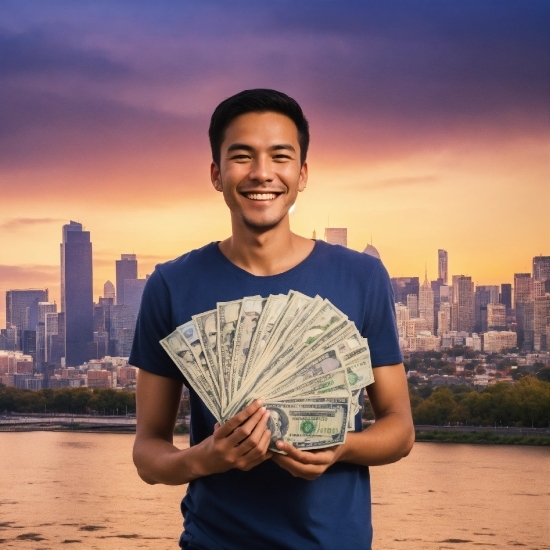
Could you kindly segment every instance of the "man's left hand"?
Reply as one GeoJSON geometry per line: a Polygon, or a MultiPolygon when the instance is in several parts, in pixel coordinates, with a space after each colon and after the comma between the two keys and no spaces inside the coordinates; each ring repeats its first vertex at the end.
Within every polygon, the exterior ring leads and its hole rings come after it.
{"type": "Polygon", "coordinates": [[[285,455],[273,453],[272,460],[295,477],[302,478],[308,480],[314,480],[326,471],[326,469],[337,461],[342,451],[342,445],[322,449],[307,451],[302,451],[287,443],[278,440],[276,448],[288,454],[285,455]]]}

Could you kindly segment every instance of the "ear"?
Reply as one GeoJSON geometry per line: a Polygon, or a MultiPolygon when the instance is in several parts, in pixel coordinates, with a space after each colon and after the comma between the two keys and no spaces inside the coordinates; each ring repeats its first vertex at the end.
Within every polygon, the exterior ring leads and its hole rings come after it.
{"type": "Polygon", "coordinates": [[[221,192],[223,191],[223,187],[221,181],[221,176],[219,168],[216,163],[212,162],[211,165],[210,169],[211,175],[211,181],[214,187],[217,191],[221,192]]]}
{"type": "Polygon", "coordinates": [[[308,169],[307,162],[304,162],[304,163],[301,168],[300,173],[298,188],[298,191],[301,192],[305,189],[307,184],[308,178],[308,169]]]}

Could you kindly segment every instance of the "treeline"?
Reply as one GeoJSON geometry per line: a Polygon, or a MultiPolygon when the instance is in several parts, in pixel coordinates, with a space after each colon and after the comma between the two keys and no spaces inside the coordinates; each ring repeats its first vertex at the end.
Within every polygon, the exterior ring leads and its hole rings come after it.
{"type": "Polygon", "coordinates": [[[106,414],[110,415],[117,414],[136,413],[135,393],[124,391],[116,391],[111,389],[65,388],[56,390],[46,389],[36,391],[20,389],[12,387],[0,387],[0,412],[33,413],[106,414]]]}
{"type": "Polygon", "coordinates": [[[531,376],[524,376],[513,385],[500,382],[485,388],[480,392],[466,385],[445,387],[439,387],[435,389],[409,387],[414,424],[433,425],[459,424],[478,426],[550,427],[550,383],[531,376]]]}

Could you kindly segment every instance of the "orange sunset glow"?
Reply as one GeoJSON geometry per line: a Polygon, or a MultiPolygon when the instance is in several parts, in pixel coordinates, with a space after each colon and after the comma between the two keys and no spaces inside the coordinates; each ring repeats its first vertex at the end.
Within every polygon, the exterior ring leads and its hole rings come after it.
{"type": "MultiPolygon", "coordinates": [[[[75,219],[92,235],[94,268],[94,299],[103,294],[103,283],[115,280],[115,261],[123,253],[136,253],[140,278],[152,272],[154,265],[214,240],[223,240],[230,232],[229,215],[221,195],[212,188],[209,176],[211,157],[207,136],[210,113],[222,99],[245,88],[264,87],[279,89],[297,99],[310,122],[309,184],[291,216],[292,229],[301,235],[323,237],[325,227],[348,227],[348,246],[361,251],[372,240],[391,276],[420,276],[437,277],[437,248],[448,250],[450,274],[470,275],[477,284],[512,283],[514,273],[531,271],[533,256],[550,253],[549,72],[548,4],[542,3],[479,3],[453,2],[400,3],[395,17],[385,1],[343,9],[334,3],[301,2],[288,17],[286,3],[274,5],[252,4],[245,12],[222,3],[84,3],[80,4],[6,3],[0,9],[1,87],[0,176],[0,301],[8,289],[48,287],[50,300],[59,302],[61,226],[75,219]]],[[[1,305],[0,326],[5,327],[5,308],[1,305]]]]}

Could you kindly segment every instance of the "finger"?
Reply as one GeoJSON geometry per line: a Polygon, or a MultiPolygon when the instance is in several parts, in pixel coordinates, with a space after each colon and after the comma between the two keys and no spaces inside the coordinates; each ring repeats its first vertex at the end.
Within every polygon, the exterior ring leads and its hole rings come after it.
{"type": "Polygon", "coordinates": [[[288,457],[293,460],[303,464],[320,465],[329,464],[333,459],[334,451],[333,447],[325,449],[312,451],[302,451],[287,443],[278,440],[277,444],[277,448],[282,451],[286,452],[288,457]]]}
{"type": "Polygon", "coordinates": [[[222,425],[215,433],[218,437],[226,437],[233,433],[233,432],[251,416],[260,409],[263,404],[263,399],[258,399],[249,405],[244,409],[240,412],[235,415],[222,425]]]}
{"type": "MultiPolygon", "coordinates": [[[[268,450],[269,444],[270,444],[271,434],[270,430],[264,428],[263,431],[259,422],[258,426],[259,438],[258,442],[254,445],[249,448],[242,456],[247,457],[257,454],[262,455],[273,454],[273,452],[268,450]]],[[[256,432],[242,444],[243,447],[248,444],[250,439],[251,439],[257,435],[256,432]]]]}
{"type": "Polygon", "coordinates": [[[241,447],[242,454],[247,452],[258,444],[265,431],[270,414],[264,407],[262,407],[228,437],[228,442],[232,443],[236,446],[241,447]]]}

